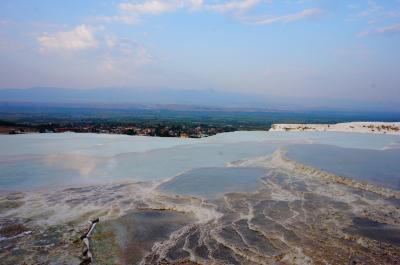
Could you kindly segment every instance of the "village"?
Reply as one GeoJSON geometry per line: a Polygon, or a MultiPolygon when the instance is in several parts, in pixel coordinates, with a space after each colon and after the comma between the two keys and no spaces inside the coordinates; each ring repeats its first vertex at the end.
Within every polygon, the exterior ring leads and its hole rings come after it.
{"type": "Polygon", "coordinates": [[[65,124],[44,124],[32,126],[10,126],[7,128],[3,128],[2,133],[11,134],[38,133],[62,133],[66,132],[85,133],[114,134],[134,135],[141,136],[173,137],[190,138],[201,138],[211,136],[219,133],[226,132],[235,131],[234,126],[216,126],[199,124],[201,125],[170,125],[158,124],[154,125],[140,124],[114,124],[80,123],[69,123],[65,124]]]}

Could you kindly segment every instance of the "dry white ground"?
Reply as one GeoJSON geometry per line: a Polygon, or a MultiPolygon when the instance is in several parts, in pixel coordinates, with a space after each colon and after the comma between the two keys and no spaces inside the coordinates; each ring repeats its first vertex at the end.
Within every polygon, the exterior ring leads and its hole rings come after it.
{"type": "Polygon", "coordinates": [[[273,124],[270,131],[321,131],[344,132],[372,133],[391,134],[400,135],[400,122],[347,122],[349,123],[325,124],[273,124]]]}

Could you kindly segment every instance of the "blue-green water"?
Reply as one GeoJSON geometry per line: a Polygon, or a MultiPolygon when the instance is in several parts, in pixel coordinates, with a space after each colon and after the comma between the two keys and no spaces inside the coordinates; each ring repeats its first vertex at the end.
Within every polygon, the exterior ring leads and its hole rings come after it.
{"type": "Polygon", "coordinates": [[[210,199],[214,199],[226,193],[233,192],[250,192],[256,190],[259,184],[259,180],[265,173],[265,169],[261,168],[252,168],[228,167],[224,168],[212,167],[207,168],[199,168],[191,170],[173,178],[173,179],[160,185],[160,190],[175,194],[188,195],[210,199]]]}
{"type": "Polygon", "coordinates": [[[309,165],[335,174],[359,180],[371,182],[394,189],[400,189],[400,149],[376,150],[368,149],[343,148],[335,146],[315,144],[309,145],[289,145],[287,154],[288,158],[295,160],[301,163],[309,165]]]}
{"type": "MultiPolygon", "coordinates": [[[[198,139],[165,138],[118,135],[82,134],[72,133],[50,134],[0,135],[0,191],[12,191],[42,189],[52,187],[110,182],[116,180],[144,181],[153,180],[165,180],[194,168],[209,167],[223,167],[228,163],[233,161],[270,155],[279,148],[291,146],[298,144],[308,144],[312,146],[320,144],[346,148],[343,152],[351,156],[353,148],[359,150],[357,155],[364,158],[361,164],[354,164],[355,171],[332,171],[353,177],[365,176],[364,171],[371,173],[366,179],[371,180],[381,179],[385,182],[393,180],[392,175],[398,171],[398,167],[390,166],[385,162],[390,158],[394,165],[398,159],[397,151],[387,151],[384,159],[366,155],[362,155],[364,149],[366,153],[374,151],[398,147],[400,142],[400,136],[347,133],[321,132],[259,132],[242,132],[224,133],[211,137],[198,139]]],[[[326,161],[327,166],[332,162],[330,170],[338,167],[334,159],[326,161]]],[[[331,153],[338,159],[343,155],[336,153],[331,153]]],[[[397,182],[390,182],[391,187],[397,186],[397,182]]],[[[304,155],[300,153],[298,159],[304,155]]],[[[305,153],[303,159],[308,158],[305,153]]]]}

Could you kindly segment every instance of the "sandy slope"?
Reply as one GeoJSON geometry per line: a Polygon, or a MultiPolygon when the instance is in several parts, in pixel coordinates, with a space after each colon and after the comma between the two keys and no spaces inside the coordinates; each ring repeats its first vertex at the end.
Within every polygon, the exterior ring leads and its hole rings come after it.
{"type": "Polygon", "coordinates": [[[385,134],[389,134],[400,135],[400,122],[347,122],[349,123],[325,124],[273,124],[270,131],[321,131],[344,132],[372,133],[385,134]]]}

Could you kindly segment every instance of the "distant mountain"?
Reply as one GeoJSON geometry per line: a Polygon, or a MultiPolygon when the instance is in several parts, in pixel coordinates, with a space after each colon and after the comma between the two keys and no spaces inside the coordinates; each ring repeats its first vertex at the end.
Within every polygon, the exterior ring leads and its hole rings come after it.
{"type": "Polygon", "coordinates": [[[109,105],[122,104],[153,104],[176,105],[190,105],[219,107],[240,108],[259,108],[271,110],[334,110],[359,111],[400,112],[400,104],[381,102],[369,102],[352,100],[293,98],[276,97],[214,90],[188,90],[166,89],[149,90],[139,89],[117,88],[81,89],[55,88],[47,88],[35,87],[37,88],[17,89],[0,89],[0,102],[17,103],[33,103],[76,104],[105,104],[109,105]]]}
{"type": "Polygon", "coordinates": [[[129,89],[117,88],[83,89],[48,88],[30,88],[26,89],[6,89],[0,90],[0,101],[5,102],[35,102],[58,103],[105,103],[109,104],[122,103],[149,104],[181,104],[196,105],[219,106],[240,106],[244,107],[259,106],[257,107],[265,106],[267,102],[259,97],[236,93],[207,90],[178,90],[170,89],[148,90],[129,89]]]}

